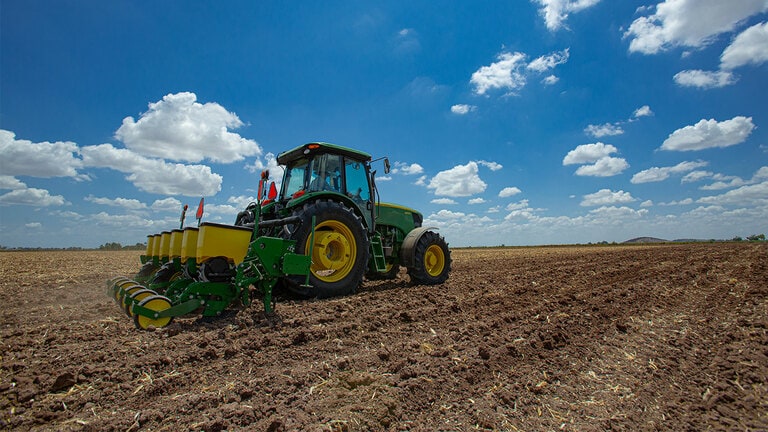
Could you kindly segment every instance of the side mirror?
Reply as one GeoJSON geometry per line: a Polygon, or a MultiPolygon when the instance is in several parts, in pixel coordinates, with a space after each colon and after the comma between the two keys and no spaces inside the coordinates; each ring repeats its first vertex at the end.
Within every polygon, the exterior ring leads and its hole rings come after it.
{"type": "Polygon", "coordinates": [[[389,174],[391,169],[390,163],[387,157],[384,160],[384,170],[385,174],[389,174]]]}

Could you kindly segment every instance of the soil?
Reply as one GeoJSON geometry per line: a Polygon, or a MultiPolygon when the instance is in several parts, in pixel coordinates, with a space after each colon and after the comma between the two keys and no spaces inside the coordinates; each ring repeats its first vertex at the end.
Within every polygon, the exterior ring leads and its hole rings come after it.
{"type": "Polygon", "coordinates": [[[394,281],[368,281],[356,295],[328,300],[281,299],[276,306],[280,320],[265,320],[259,302],[216,319],[182,318],[157,331],[139,331],[104,292],[109,277],[136,273],[140,252],[0,252],[0,334],[3,346],[0,373],[0,428],[18,430],[134,431],[225,430],[293,431],[572,430],[768,430],[768,242],[638,246],[453,249],[453,272],[445,285],[412,286],[404,269],[394,281]]]}

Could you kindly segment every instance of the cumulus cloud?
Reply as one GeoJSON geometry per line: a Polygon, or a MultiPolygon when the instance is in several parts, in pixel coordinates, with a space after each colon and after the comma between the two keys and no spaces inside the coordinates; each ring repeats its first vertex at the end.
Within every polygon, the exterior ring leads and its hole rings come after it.
{"type": "Polygon", "coordinates": [[[484,94],[488,91],[494,89],[505,89],[510,91],[514,91],[524,86],[526,82],[525,74],[520,70],[524,69],[526,56],[524,53],[517,52],[513,53],[502,53],[497,56],[497,61],[488,66],[483,66],[472,74],[470,81],[475,87],[475,92],[480,95],[484,94]]]}
{"type": "Polygon", "coordinates": [[[612,136],[624,134],[624,130],[617,124],[606,123],[602,125],[588,125],[583,132],[596,138],[600,138],[606,136],[612,136]]]}
{"type": "Polygon", "coordinates": [[[756,184],[743,186],[720,195],[703,197],[697,200],[698,203],[722,205],[743,205],[747,206],[762,205],[768,205],[768,182],[763,182],[756,184]]]}
{"type": "Polygon", "coordinates": [[[451,112],[455,114],[461,115],[465,115],[469,113],[477,110],[477,107],[473,105],[463,104],[456,104],[451,107],[451,112]]]}
{"type": "Polygon", "coordinates": [[[757,24],[750,27],[737,36],[734,40],[723,52],[720,58],[722,69],[732,69],[749,64],[757,65],[762,63],[768,61],[768,22],[760,24],[757,24]]]}
{"type": "Polygon", "coordinates": [[[439,199],[435,199],[431,200],[431,203],[441,205],[454,205],[458,203],[454,200],[449,198],[437,198],[439,199]]]}
{"type": "Polygon", "coordinates": [[[727,71],[714,71],[692,70],[686,70],[676,73],[673,78],[676,84],[685,87],[694,87],[704,89],[718,88],[734,84],[737,80],[736,76],[732,73],[727,71]]]}
{"type": "Polygon", "coordinates": [[[668,179],[673,174],[679,174],[695,170],[708,165],[708,163],[704,161],[696,161],[694,162],[686,161],[671,167],[653,167],[639,172],[634,175],[631,180],[631,183],[636,184],[655,182],[659,182],[668,179]]]}
{"type": "Polygon", "coordinates": [[[34,143],[28,140],[18,140],[13,132],[0,129],[0,154],[2,154],[3,162],[0,166],[0,175],[9,176],[16,176],[20,175],[43,178],[62,177],[70,177],[80,180],[88,178],[78,173],[77,169],[82,168],[82,161],[74,156],[78,153],[78,145],[72,142],[46,142],[34,143]]]}
{"type": "Polygon", "coordinates": [[[686,126],[673,132],[662,144],[660,150],[689,151],[727,147],[744,142],[755,128],[751,117],[738,116],[718,123],[715,119],[701,120],[693,126],[686,126]]]}
{"type": "Polygon", "coordinates": [[[574,150],[569,151],[567,155],[564,158],[562,164],[564,165],[592,163],[604,157],[617,152],[617,148],[613,145],[596,142],[598,143],[586,144],[577,146],[574,150]]]}
{"type": "MultiPolygon", "coordinates": [[[[182,207],[182,202],[175,198],[169,197],[170,198],[159,199],[154,201],[150,206],[153,211],[160,212],[180,212],[182,207]]],[[[190,210],[192,207],[190,204],[190,210]]]]}
{"type": "Polygon", "coordinates": [[[162,160],[144,157],[126,149],[118,149],[109,144],[82,147],[81,152],[85,166],[108,168],[130,174],[125,178],[143,191],[165,195],[212,196],[221,190],[222,177],[212,172],[209,166],[201,165],[188,165],[168,163],[162,160]]]}
{"type": "Polygon", "coordinates": [[[435,195],[451,197],[463,197],[481,193],[486,189],[487,185],[479,176],[479,170],[478,163],[474,161],[470,161],[465,165],[458,165],[448,170],[440,172],[428,182],[427,188],[434,190],[435,195]]]}
{"type": "Polygon", "coordinates": [[[143,203],[136,199],[118,198],[95,197],[90,195],[85,198],[85,201],[91,202],[96,204],[123,208],[129,210],[143,210],[147,208],[146,204],[143,203]]]}
{"type": "Polygon", "coordinates": [[[496,162],[480,160],[481,161],[477,161],[477,163],[488,168],[492,171],[497,171],[502,169],[503,167],[502,165],[496,162]]]}
{"type": "Polygon", "coordinates": [[[518,194],[522,192],[519,188],[515,187],[505,187],[499,192],[498,196],[502,198],[505,198],[513,196],[518,194]]]}
{"type": "Polygon", "coordinates": [[[511,53],[505,52],[498,55],[495,62],[487,66],[483,66],[472,74],[470,82],[475,88],[475,93],[479,95],[485,94],[491,90],[497,89],[506,90],[509,94],[513,94],[526,85],[529,74],[534,73],[542,73],[552,69],[558,65],[565,63],[569,57],[569,48],[561,51],[548,54],[537,58],[527,64],[527,54],[520,52],[511,53]]]}
{"type": "Polygon", "coordinates": [[[126,117],[115,134],[116,138],[123,142],[127,148],[141,155],[177,161],[198,162],[207,159],[214,162],[229,163],[242,160],[248,156],[259,156],[263,152],[256,142],[229,131],[241,127],[243,123],[236,114],[229,112],[219,104],[210,102],[203,104],[199,103],[195,94],[190,92],[165,95],[161,101],[149,104],[149,109],[136,120],[132,117],[126,117]]]}
{"type": "Polygon", "coordinates": [[[596,5],[601,0],[533,0],[534,3],[537,3],[541,6],[540,13],[544,19],[547,27],[550,31],[554,31],[563,27],[566,20],[571,13],[575,13],[596,5]]]}
{"type": "Polygon", "coordinates": [[[709,44],[720,34],[732,31],[745,19],[768,9],[768,4],[763,0],[724,1],[720,0],[666,0],[656,6],[654,15],[637,18],[623,35],[631,39],[629,48],[630,52],[637,52],[645,54],[655,54],[679,46],[698,48],[709,44]]]}
{"type": "Polygon", "coordinates": [[[602,189],[594,193],[585,195],[580,205],[585,207],[594,206],[602,206],[609,205],[632,202],[636,201],[636,198],[632,197],[630,193],[622,190],[617,191],[613,191],[609,189],[602,189]]]}
{"type": "Polygon", "coordinates": [[[486,202],[486,200],[482,198],[475,198],[468,200],[467,204],[472,205],[482,204],[486,202]]]}
{"type": "Polygon", "coordinates": [[[566,155],[563,160],[563,165],[580,164],[584,165],[576,169],[576,175],[583,176],[608,177],[619,174],[629,167],[629,165],[624,158],[611,157],[610,155],[618,151],[613,145],[598,142],[596,143],[580,145],[566,155]]]}
{"type": "Polygon", "coordinates": [[[645,105],[635,110],[633,114],[633,118],[637,119],[638,118],[647,116],[651,116],[653,115],[653,111],[651,109],[648,105],[645,105]]]}
{"type": "Polygon", "coordinates": [[[17,189],[2,195],[0,195],[0,205],[4,206],[13,205],[22,205],[38,207],[59,206],[68,204],[62,195],[51,195],[49,191],[47,190],[35,188],[26,188],[24,189],[17,189]]]}
{"type": "Polygon", "coordinates": [[[554,75],[550,75],[542,79],[542,83],[545,85],[553,85],[559,82],[559,78],[554,75]]]}
{"type": "Polygon", "coordinates": [[[528,69],[538,72],[544,72],[554,68],[558,65],[566,63],[569,58],[569,49],[567,48],[563,50],[539,57],[530,62],[527,66],[528,69]]]}
{"type": "Polygon", "coordinates": [[[424,171],[423,167],[420,164],[416,163],[409,164],[404,162],[395,162],[395,166],[391,171],[392,174],[413,175],[418,175],[423,173],[424,171]]]}
{"type": "Polygon", "coordinates": [[[24,189],[28,186],[14,177],[5,175],[0,175],[0,190],[13,190],[24,189]]]}
{"type": "Polygon", "coordinates": [[[595,162],[594,164],[581,166],[576,170],[575,174],[579,176],[608,177],[620,174],[622,172],[629,167],[629,165],[624,158],[608,157],[603,157],[595,162]]]}

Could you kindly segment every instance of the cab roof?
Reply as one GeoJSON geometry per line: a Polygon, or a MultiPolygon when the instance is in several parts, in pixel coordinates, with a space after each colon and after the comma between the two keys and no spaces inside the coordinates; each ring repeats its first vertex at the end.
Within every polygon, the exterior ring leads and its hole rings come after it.
{"type": "Polygon", "coordinates": [[[329,143],[321,142],[313,142],[302,145],[290,150],[280,153],[277,158],[278,164],[285,165],[296,160],[310,155],[323,154],[338,154],[358,161],[365,162],[371,161],[372,156],[365,152],[329,143]]]}

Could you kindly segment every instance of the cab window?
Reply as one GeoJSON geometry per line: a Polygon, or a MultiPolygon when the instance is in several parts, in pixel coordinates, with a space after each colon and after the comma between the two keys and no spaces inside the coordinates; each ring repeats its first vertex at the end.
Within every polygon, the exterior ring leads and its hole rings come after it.
{"type": "Polygon", "coordinates": [[[308,163],[308,160],[300,160],[287,171],[287,180],[284,191],[284,197],[289,198],[293,196],[297,192],[305,188],[304,187],[305,175],[308,163]]]}
{"type": "Polygon", "coordinates": [[[346,194],[353,199],[362,202],[370,201],[370,192],[364,164],[358,161],[346,160],[346,194]]]}

